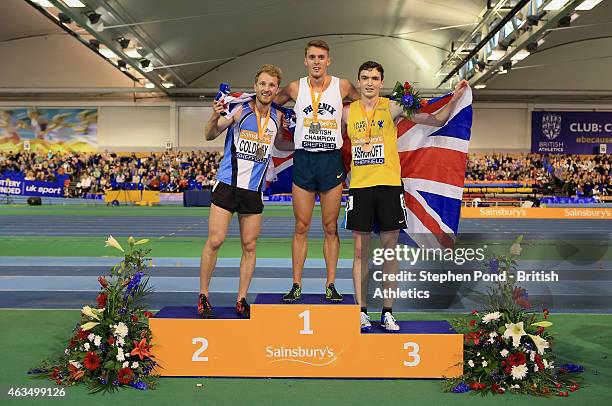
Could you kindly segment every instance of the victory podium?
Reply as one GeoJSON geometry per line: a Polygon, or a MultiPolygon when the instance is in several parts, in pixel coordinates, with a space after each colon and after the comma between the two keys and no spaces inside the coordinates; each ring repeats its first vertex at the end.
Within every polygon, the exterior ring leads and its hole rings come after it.
{"type": "Polygon", "coordinates": [[[251,307],[251,319],[241,319],[232,308],[215,308],[215,319],[199,319],[195,306],[177,307],[165,307],[149,320],[153,335],[153,353],[161,366],[155,371],[163,376],[250,377],[367,378],[433,378],[456,377],[462,375],[463,335],[455,333],[447,321],[398,321],[402,329],[396,333],[385,333],[379,325],[379,320],[372,320],[372,329],[366,333],[360,332],[360,309],[351,295],[345,295],[345,300],[338,304],[327,302],[322,295],[306,294],[296,303],[282,304],[281,294],[259,294],[251,307]]]}

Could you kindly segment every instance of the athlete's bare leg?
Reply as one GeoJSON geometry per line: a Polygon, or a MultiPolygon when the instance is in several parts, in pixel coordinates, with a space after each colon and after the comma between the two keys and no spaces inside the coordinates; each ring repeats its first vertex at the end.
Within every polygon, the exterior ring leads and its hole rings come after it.
{"type": "Polygon", "coordinates": [[[323,251],[326,264],[327,274],[326,286],[335,281],[335,276],[339,254],[340,244],[337,229],[338,218],[340,207],[343,184],[342,183],[329,190],[320,193],[320,200],[322,216],[322,223],[324,234],[324,244],[323,251]]]}
{"type": "MultiPolygon", "coordinates": [[[[380,233],[381,247],[386,250],[391,249],[395,250],[397,244],[399,233],[399,229],[398,231],[382,232],[380,233]]],[[[385,260],[383,264],[383,275],[397,275],[398,269],[398,262],[395,257],[391,260],[385,260]]],[[[397,282],[394,277],[392,281],[388,281],[387,277],[383,282],[383,289],[389,289],[393,290],[397,288],[397,282]]],[[[383,307],[388,308],[392,308],[393,304],[393,298],[383,298],[383,307]]]]}
{"type": "Polygon", "coordinates": [[[310,229],[315,201],[315,193],[302,188],[293,183],[292,188],[292,201],[295,220],[295,230],[292,245],[292,254],[293,282],[301,285],[302,273],[307,253],[308,247],[307,243],[308,233],[310,229]]]}
{"type": "Polygon", "coordinates": [[[252,214],[248,215],[239,215],[239,221],[242,250],[242,255],[240,265],[240,276],[237,303],[242,298],[246,298],[248,290],[256,265],[256,244],[260,231],[262,216],[261,214],[252,214]]]}
{"type": "Polygon", "coordinates": [[[369,258],[370,234],[372,233],[360,232],[353,232],[354,248],[353,271],[353,280],[356,303],[362,307],[367,307],[368,274],[369,258]]]}
{"type": "Polygon", "coordinates": [[[232,218],[232,213],[214,204],[211,204],[210,212],[208,222],[208,237],[201,254],[200,273],[200,292],[208,296],[209,286],[212,275],[216,265],[218,251],[223,243],[227,233],[228,227],[232,218]]]}

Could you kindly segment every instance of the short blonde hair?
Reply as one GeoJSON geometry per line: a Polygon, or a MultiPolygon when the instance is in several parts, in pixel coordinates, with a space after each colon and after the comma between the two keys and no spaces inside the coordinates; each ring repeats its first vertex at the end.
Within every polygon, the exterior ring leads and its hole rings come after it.
{"type": "Polygon", "coordinates": [[[258,71],[256,74],[255,79],[255,83],[258,81],[259,77],[262,73],[266,73],[271,76],[275,77],[279,80],[278,81],[279,86],[282,80],[282,72],[280,68],[274,65],[270,64],[264,64],[258,71]]]}
{"type": "Polygon", "coordinates": [[[305,48],[305,55],[307,55],[308,50],[310,47],[314,47],[324,49],[326,50],[329,55],[330,51],[330,48],[327,42],[326,42],[322,40],[312,40],[307,43],[307,44],[305,48]]]}

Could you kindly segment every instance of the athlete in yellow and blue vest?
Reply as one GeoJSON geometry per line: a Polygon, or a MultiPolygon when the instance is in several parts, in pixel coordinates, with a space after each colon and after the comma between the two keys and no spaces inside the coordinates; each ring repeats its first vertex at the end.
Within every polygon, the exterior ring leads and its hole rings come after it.
{"type": "MultiPolygon", "coordinates": [[[[406,227],[406,216],[407,212],[402,184],[400,160],[397,145],[397,130],[395,122],[399,117],[407,117],[401,106],[395,102],[379,96],[384,83],[384,69],[378,62],[369,61],[362,64],[358,71],[358,85],[360,93],[360,99],[343,108],[342,124],[351,141],[351,173],[349,195],[345,210],[345,227],[353,231],[354,245],[353,277],[356,301],[361,307],[361,328],[368,331],[371,327],[366,305],[368,274],[368,254],[370,243],[370,234],[373,230],[374,222],[378,224],[382,249],[395,248],[400,230],[406,227]]],[[[464,92],[468,82],[462,81],[457,86],[450,102],[442,109],[434,114],[416,113],[409,118],[417,124],[441,127],[446,123],[454,105],[464,92]]],[[[400,328],[392,314],[393,298],[384,296],[381,317],[381,326],[388,332],[398,332],[400,328]]],[[[398,265],[396,260],[383,262],[383,275],[397,274],[398,265]]],[[[394,290],[395,283],[383,283],[384,288],[394,290]]]]}

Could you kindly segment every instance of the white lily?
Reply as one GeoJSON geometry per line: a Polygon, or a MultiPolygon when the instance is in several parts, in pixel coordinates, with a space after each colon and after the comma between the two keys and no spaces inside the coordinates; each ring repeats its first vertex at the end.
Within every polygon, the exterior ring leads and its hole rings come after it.
{"type": "Polygon", "coordinates": [[[108,239],[105,242],[105,247],[113,247],[121,251],[121,252],[125,252],[124,250],[116,239],[113,238],[111,234],[108,239]]]}
{"type": "Polygon", "coordinates": [[[148,243],[151,240],[149,239],[142,239],[137,241],[133,244],[136,245],[140,245],[148,243]]]}
{"type": "Polygon", "coordinates": [[[525,329],[522,321],[518,323],[513,323],[505,324],[506,329],[503,335],[504,338],[513,338],[513,345],[515,348],[519,346],[521,337],[526,335],[525,329]]]}
{"type": "Polygon", "coordinates": [[[100,320],[100,317],[104,310],[104,308],[100,309],[96,309],[92,308],[89,306],[84,306],[82,309],[82,313],[87,316],[91,318],[91,319],[100,320]]]}
{"type": "Polygon", "coordinates": [[[83,331],[87,331],[100,324],[99,322],[89,322],[82,325],[81,328],[83,331]]]}
{"type": "Polygon", "coordinates": [[[532,340],[536,346],[539,354],[543,356],[545,349],[549,348],[549,342],[541,337],[533,335],[529,335],[529,336],[532,340]]]}
{"type": "Polygon", "coordinates": [[[519,256],[521,254],[522,250],[521,244],[517,243],[512,244],[512,245],[510,249],[510,253],[513,255],[519,256]]]}

